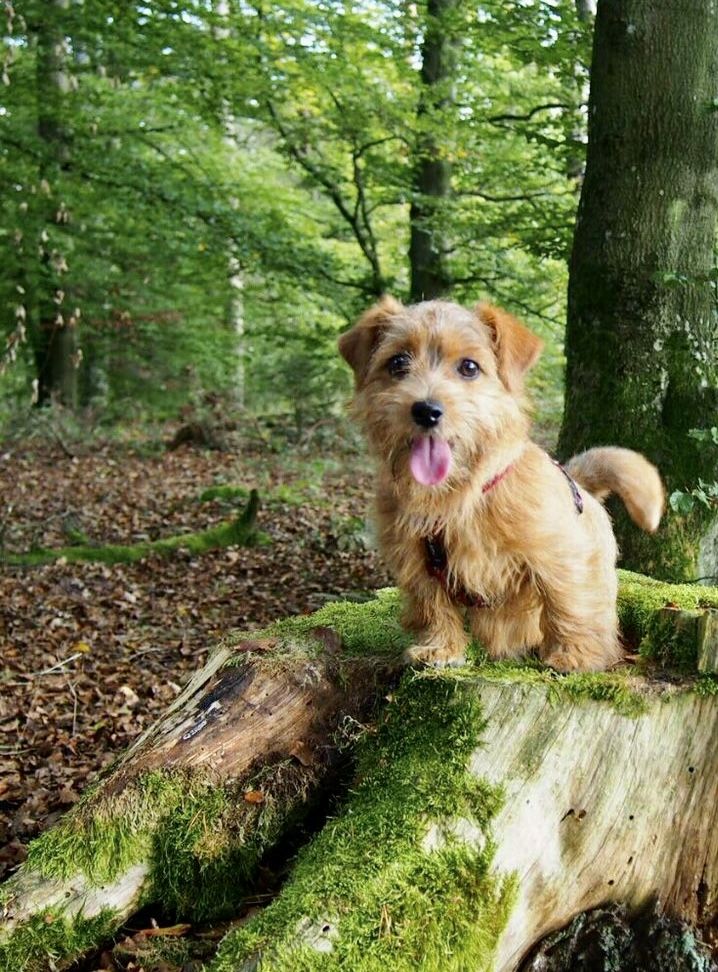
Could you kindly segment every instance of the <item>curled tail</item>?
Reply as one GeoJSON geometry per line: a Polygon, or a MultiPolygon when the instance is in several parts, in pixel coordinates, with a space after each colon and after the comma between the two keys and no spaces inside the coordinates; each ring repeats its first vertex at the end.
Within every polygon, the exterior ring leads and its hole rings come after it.
{"type": "Polygon", "coordinates": [[[664,508],[664,489],[657,469],[638,452],[618,447],[602,447],[588,450],[572,458],[566,465],[567,471],[579,484],[601,501],[612,492],[622,499],[630,516],[639,527],[648,532],[654,532],[658,527],[664,508]]]}

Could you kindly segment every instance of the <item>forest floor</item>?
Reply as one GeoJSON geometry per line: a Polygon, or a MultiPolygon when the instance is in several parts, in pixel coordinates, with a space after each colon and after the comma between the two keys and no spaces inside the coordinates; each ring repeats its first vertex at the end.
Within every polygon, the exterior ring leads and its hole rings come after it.
{"type": "MultiPolygon", "coordinates": [[[[349,444],[337,440],[327,445],[288,449],[254,444],[219,453],[186,446],[171,452],[157,444],[84,446],[71,455],[63,444],[14,442],[0,449],[0,540],[6,552],[68,545],[68,538],[80,532],[96,543],[126,543],[204,529],[232,516],[237,510],[225,501],[199,502],[204,489],[221,483],[259,489],[261,504],[257,526],[267,536],[262,546],[225,548],[195,556],[182,549],[169,558],[149,557],[135,564],[57,563],[33,568],[2,568],[0,585],[0,879],[24,860],[26,843],[65,812],[104,767],[166,709],[189,675],[201,666],[214,644],[233,627],[249,631],[284,615],[314,611],[329,599],[362,594],[390,583],[367,537],[365,519],[372,487],[366,461],[349,444]]],[[[134,960],[117,960],[116,968],[141,968],[134,960]]]]}

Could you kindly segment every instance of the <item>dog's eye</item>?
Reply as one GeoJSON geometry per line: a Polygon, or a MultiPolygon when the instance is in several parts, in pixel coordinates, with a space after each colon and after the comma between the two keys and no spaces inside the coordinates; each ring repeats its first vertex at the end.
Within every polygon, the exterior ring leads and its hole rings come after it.
{"type": "Polygon", "coordinates": [[[405,352],[401,352],[392,356],[387,363],[387,370],[392,377],[398,378],[402,378],[407,375],[410,367],[410,355],[405,352]]]}
{"type": "Polygon", "coordinates": [[[468,379],[476,378],[479,374],[481,369],[477,362],[471,359],[465,358],[458,365],[458,369],[459,374],[468,379]]]}

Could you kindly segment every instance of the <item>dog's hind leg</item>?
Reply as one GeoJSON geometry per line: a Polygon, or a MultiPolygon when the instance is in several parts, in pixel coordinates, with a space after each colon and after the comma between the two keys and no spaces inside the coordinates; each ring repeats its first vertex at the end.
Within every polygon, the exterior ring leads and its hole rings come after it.
{"type": "Polygon", "coordinates": [[[621,656],[615,607],[615,596],[576,585],[568,588],[542,584],[545,599],[542,617],[543,643],[540,649],[541,659],[551,667],[563,672],[601,670],[615,664],[621,656]]]}

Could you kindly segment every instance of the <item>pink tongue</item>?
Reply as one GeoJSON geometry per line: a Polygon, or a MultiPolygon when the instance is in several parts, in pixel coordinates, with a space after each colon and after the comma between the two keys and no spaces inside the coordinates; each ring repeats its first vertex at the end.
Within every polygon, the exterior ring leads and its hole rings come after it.
{"type": "Polygon", "coordinates": [[[436,485],[444,481],[448,474],[451,463],[451,452],[447,441],[426,436],[422,436],[415,439],[412,445],[410,461],[410,469],[416,481],[425,486],[436,485]]]}

